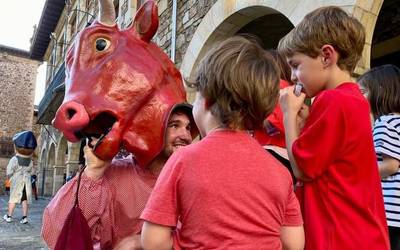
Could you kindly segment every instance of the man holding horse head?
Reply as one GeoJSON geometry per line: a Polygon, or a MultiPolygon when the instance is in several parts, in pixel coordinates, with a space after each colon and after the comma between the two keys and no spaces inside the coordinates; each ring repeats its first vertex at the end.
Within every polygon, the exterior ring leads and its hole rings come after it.
{"type": "MultiPolygon", "coordinates": [[[[94,137],[89,146],[85,146],[84,151],[87,166],[81,178],[79,194],[79,205],[89,225],[94,246],[98,246],[102,249],[114,249],[140,246],[140,237],[142,222],[139,217],[152,191],[158,176],[169,156],[178,149],[191,143],[193,138],[197,136],[198,132],[191,113],[191,105],[185,104],[175,105],[167,120],[163,149],[157,156],[146,168],[139,167],[134,161],[134,157],[109,161],[104,161],[95,156],[91,147],[98,141],[94,137]]],[[[66,218],[73,204],[78,177],[77,176],[62,187],[46,208],[44,212],[42,234],[44,239],[50,248],[54,248],[66,218]]]]}

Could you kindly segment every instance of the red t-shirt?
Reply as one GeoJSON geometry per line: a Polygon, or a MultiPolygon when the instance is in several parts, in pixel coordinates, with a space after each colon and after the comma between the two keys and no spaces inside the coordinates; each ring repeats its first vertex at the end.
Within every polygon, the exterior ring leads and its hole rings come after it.
{"type": "Polygon", "coordinates": [[[316,97],[311,109],[309,117],[300,136],[294,143],[292,149],[298,168],[312,180],[301,184],[296,191],[302,208],[306,239],[306,249],[318,250],[335,249],[389,249],[388,235],[380,181],[372,137],[372,131],[369,116],[369,106],[355,83],[343,83],[335,89],[323,91],[316,97]]]}
{"type": "Polygon", "coordinates": [[[209,134],[201,141],[181,149],[174,153],[164,167],[142,215],[141,218],[156,224],[175,227],[179,218],[183,225],[177,234],[177,241],[180,247],[187,249],[281,249],[280,230],[282,226],[301,226],[302,222],[299,205],[294,193],[290,174],[279,162],[268,153],[252,138],[245,131],[219,130],[209,134]]]}

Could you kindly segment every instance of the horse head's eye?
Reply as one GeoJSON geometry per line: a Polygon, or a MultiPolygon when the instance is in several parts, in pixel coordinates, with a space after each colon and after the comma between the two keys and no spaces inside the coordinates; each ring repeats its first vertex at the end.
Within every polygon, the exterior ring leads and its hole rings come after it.
{"type": "Polygon", "coordinates": [[[95,44],[97,52],[98,51],[103,51],[107,49],[110,45],[110,41],[104,38],[97,38],[95,44]]]}

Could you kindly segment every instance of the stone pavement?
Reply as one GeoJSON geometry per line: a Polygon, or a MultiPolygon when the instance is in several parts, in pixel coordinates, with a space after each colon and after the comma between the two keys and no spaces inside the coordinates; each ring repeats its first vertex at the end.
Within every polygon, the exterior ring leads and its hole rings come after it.
{"type": "Polygon", "coordinates": [[[0,216],[1,214],[0,223],[0,250],[29,249],[48,249],[45,244],[40,235],[41,228],[42,222],[42,214],[45,207],[50,200],[47,198],[43,198],[39,197],[37,201],[33,199],[32,203],[29,208],[28,217],[28,224],[20,224],[19,221],[22,216],[22,207],[18,204],[15,210],[13,215],[14,221],[10,223],[5,222],[2,217],[7,212],[8,200],[8,196],[0,195],[0,216]]]}

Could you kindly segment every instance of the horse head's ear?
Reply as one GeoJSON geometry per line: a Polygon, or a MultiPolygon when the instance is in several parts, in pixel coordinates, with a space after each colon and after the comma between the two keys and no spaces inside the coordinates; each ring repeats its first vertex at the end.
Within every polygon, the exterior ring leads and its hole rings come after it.
{"type": "Polygon", "coordinates": [[[107,25],[114,25],[115,23],[116,15],[113,2],[112,0],[98,0],[99,6],[99,17],[98,19],[100,23],[107,25]]]}
{"type": "Polygon", "coordinates": [[[158,15],[158,10],[157,6],[153,0],[148,0],[143,4],[137,12],[133,23],[133,27],[135,30],[138,36],[144,41],[149,42],[155,34],[157,31],[159,22],[158,15]]]}

